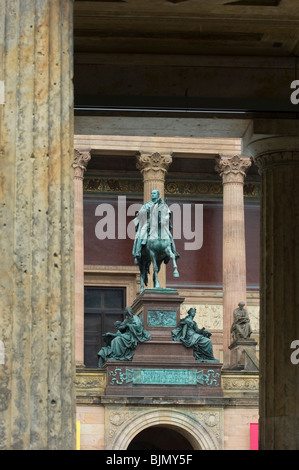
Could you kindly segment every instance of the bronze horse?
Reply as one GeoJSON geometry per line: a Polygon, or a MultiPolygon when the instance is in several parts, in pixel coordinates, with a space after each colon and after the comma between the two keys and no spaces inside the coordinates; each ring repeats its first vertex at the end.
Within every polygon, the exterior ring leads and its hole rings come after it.
{"type": "Polygon", "coordinates": [[[133,251],[133,255],[135,259],[135,263],[139,266],[141,279],[141,293],[148,284],[148,277],[151,263],[153,267],[153,285],[155,289],[161,287],[159,282],[158,275],[163,261],[166,265],[171,259],[173,263],[173,277],[179,277],[176,261],[179,256],[176,251],[174,242],[170,232],[171,228],[170,218],[171,214],[167,204],[159,196],[159,191],[153,189],[152,194],[152,201],[143,205],[135,220],[136,228],[136,234],[133,251]]]}

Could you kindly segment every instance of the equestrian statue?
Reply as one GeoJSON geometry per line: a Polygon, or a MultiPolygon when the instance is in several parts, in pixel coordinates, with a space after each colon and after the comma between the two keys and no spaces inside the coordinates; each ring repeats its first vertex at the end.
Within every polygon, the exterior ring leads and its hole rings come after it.
{"type": "Polygon", "coordinates": [[[151,263],[153,267],[153,284],[154,288],[161,288],[158,277],[158,275],[162,263],[167,264],[171,259],[173,263],[173,277],[179,277],[176,261],[179,255],[176,251],[175,244],[171,232],[171,212],[166,202],[160,198],[160,194],[158,190],[151,191],[151,201],[146,202],[137,214],[134,220],[136,232],[133,250],[134,263],[139,266],[141,279],[141,293],[148,284],[148,276],[151,263]]]}

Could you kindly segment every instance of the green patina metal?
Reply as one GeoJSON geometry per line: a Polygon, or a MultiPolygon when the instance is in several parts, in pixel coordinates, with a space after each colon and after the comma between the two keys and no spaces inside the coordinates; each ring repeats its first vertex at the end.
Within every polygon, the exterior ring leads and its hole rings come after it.
{"type": "Polygon", "coordinates": [[[188,370],[184,369],[126,369],[124,373],[121,368],[116,368],[108,373],[111,378],[111,385],[120,385],[130,383],[137,385],[195,385],[199,384],[214,387],[220,386],[220,373],[216,372],[212,369],[204,370],[199,371],[195,369],[188,370]]]}
{"type": "Polygon", "coordinates": [[[177,312],[174,310],[148,310],[147,315],[147,325],[151,327],[175,327],[176,325],[176,320],[177,312]]]}

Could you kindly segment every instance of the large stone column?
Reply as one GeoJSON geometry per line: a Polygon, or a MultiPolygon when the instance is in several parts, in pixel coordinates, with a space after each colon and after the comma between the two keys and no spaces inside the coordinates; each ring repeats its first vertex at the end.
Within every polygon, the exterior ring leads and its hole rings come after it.
{"type": "Polygon", "coordinates": [[[299,450],[299,366],[295,360],[298,356],[292,346],[294,340],[299,340],[299,141],[298,137],[253,139],[249,147],[261,173],[261,252],[260,309],[260,423],[259,428],[260,450],[299,450]]]}
{"type": "Polygon", "coordinates": [[[79,151],[75,149],[74,156],[74,232],[75,264],[75,334],[76,340],[75,347],[76,367],[84,367],[84,228],[83,205],[83,176],[90,158],[90,151],[79,151]]]}
{"type": "Polygon", "coordinates": [[[251,164],[250,158],[236,155],[234,156],[220,156],[217,160],[216,169],[222,178],[223,186],[223,361],[224,367],[230,367],[231,364],[229,347],[232,342],[230,330],[233,322],[233,311],[238,305],[240,301],[246,302],[246,261],[245,238],[244,209],[244,202],[243,187],[245,174],[247,169],[251,164]]]}
{"type": "MultiPolygon", "coordinates": [[[[150,153],[152,152],[141,152],[137,156],[137,167],[140,171],[143,177],[144,189],[144,202],[151,201],[151,193],[153,189],[159,190],[161,199],[164,199],[164,194],[165,176],[169,167],[172,162],[172,158],[171,153],[164,154],[158,152],[150,153]]],[[[161,287],[166,287],[166,266],[162,263],[159,275],[159,280],[161,287]]],[[[148,288],[152,287],[152,271],[150,272],[148,288]]]]}
{"type": "Polygon", "coordinates": [[[73,211],[73,116],[72,55],[73,0],[1,0],[1,20],[0,37],[1,77],[5,88],[4,103],[1,109],[0,138],[0,216],[1,238],[0,289],[0,336],[5,354],[0,369],[0,449],[18,450],[75,449],[75,393],[74,324],[73,211]]]}

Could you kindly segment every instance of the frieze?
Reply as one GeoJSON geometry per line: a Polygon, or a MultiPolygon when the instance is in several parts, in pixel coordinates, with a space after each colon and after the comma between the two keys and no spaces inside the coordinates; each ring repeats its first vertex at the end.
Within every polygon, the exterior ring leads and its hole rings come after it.
{"type": "MultiPolygon", "coordinates": [[[[202,304],[196,303],[184,302],[181,307],[181,311],[180,313],[181,317],[185,316],[191,307],[196,309],[196,313],[195,320],[198,324],[203,325],[208,329],[217,330],[222,330],[223,326],[223,308],[222,304],[202,304]]],[[[260,307],[255,305],[251,305],[247,308],[253,332],[259,332],[259,313],[260,307]]]]}
{"type": "Polygon", "coordinates": [[[195,308],[196,312],[195,321],[200,325],[204,325],[206,329],[219,330],[223,329],[223,309],[222,305],[213,304],[195,304],[186,302],[182,304],[180,313],[181,317],[185,316],[190,308],[195,308]]]}
{"type": "MultiPolygon", "coordinates": [[[[96,192],[122,194],[126,193],[137,194],[143,194],[143,180],[132,178],[131,179],[114,177],[98,177],[85,175],[83,186],[85,192],[96,192]]],[[[222,182],[215,181],[165,180],[165,195],[172,196],[193,196],[191,197],[204,196],[218,198],[222,198],[223,192],[222,182]]],[[[244,198],[254,198],[258,199],[260,195],[260,184],[257,182],[246,182],[244,185],[244,198]]]]}
{"type": "Polygon", "coordinates": [[[147,313],[147,325],[150,327],[176,327],[177,319],[177,314],[176,310],[148,310],[147,313]]]}
{"type": "Polygon", "coordinates": [[[103,394],[106,384],[106,374],[103,372],[88,372],[84,370],[76,373],[76,379],[75,383],[76,387],[76,395],[87,396],[103,394]]]}
{"type": "Polygon", "coordinates": [[[257,377],[251,378],[247,378],[239,377],[229,378],[223,377],[223,388],[226,390],[230,390],[251,391],[258,391],[259,387],[259,378],[257,377]]]}

